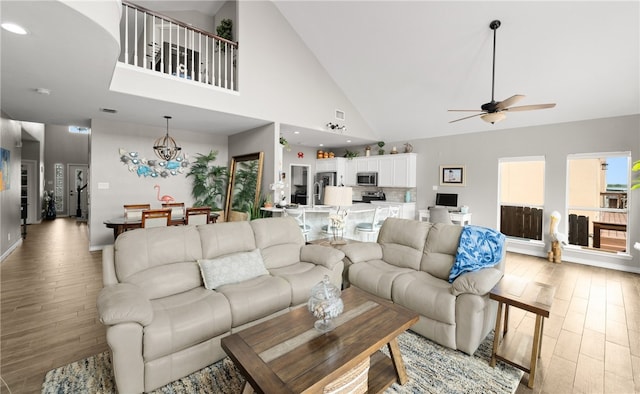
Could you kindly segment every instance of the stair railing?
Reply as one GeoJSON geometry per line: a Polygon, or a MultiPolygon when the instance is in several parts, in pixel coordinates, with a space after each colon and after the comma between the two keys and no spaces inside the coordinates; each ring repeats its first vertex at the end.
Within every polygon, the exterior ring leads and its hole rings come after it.
{"type": "Polygon", "coordinates": [[[238,48],[237,43],[193,27],[174,19],[122,0],[123,8],[120,30],[121,45],[120,62],[169,75],[234,91],[237,90],[236,59],[238,48]]]}

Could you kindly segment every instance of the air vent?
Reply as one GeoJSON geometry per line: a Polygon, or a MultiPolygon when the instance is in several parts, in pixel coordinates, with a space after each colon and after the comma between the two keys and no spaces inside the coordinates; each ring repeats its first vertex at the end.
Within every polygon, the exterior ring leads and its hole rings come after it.
{"type": "Polygon", "coordinates": [[[108,108],[100,108],[100,111],[107,113],[113,114],[117,113],[117,110],[108,108]]]}
{"type": "Polygon", "coordinates": [[[341,110],[337,109],[335,111],[335,118],[338,120],[345,120],[345,112],[341,110]]]}

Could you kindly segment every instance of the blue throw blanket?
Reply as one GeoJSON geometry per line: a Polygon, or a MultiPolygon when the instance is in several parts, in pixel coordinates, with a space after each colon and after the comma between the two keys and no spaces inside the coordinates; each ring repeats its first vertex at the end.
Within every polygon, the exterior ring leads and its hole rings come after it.
{"type": "Polygon", "coordinates": [[[482,268],[494,266],[500,261],[506,237],[498,231],[493,229],[478,226],[466,225],[461,234],[455,262],[450,272],[449,281],[451,283],[460,275],[464,273],[476,271],[482,268]]]}

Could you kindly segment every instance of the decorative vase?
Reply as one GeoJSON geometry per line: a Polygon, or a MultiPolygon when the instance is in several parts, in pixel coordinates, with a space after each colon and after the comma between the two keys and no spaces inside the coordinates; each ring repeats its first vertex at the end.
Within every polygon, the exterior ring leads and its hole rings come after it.
{"type": "Polygon", "coordinates": [[[312,288],[310,297],[308,301],[308,310],[318,319],[314,324],[315,329],[323,333],[331,331],[335,328],[332,320],[338,316],[343,312],[344,305],[340,296],[341,292],[339,288],[334,285],[330,282],[329,278],[326,274],[322,281],[317,284],[312,288]]]}

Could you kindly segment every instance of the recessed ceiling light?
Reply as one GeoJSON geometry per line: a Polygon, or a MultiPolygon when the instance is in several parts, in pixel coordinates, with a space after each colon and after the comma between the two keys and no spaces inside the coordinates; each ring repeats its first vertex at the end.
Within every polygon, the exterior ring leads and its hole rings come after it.
{"type": "Polygon", "coordinates": [[[351,143],[353,141],[349,140],[346,140],[347,143],[351,143]]]}
{"type": "Polygon", "coordinates": [[[294,131],[294,134],[300,134],[300,131],[294,131]]]}
{"type": "Polygon", "coordinates": [[[27,34],[27,31],[22,27],[16,24],[12,23],[2,23],[1,26],[4,30],[14,33],[14,34],[25,35],[27,34]]]}
{"type": "Polygon", "coordinates": [[[319,146],[322,147],[325,145],[322,143],[320,143],[319,146]]]}
{"type": "Polygon", "coordinates": [[[49,95],[51,94],[51,90],[50,89],[42,88],[36,88],[35,91],[36,92],[39,94],[44,95],[49,95]]]}

